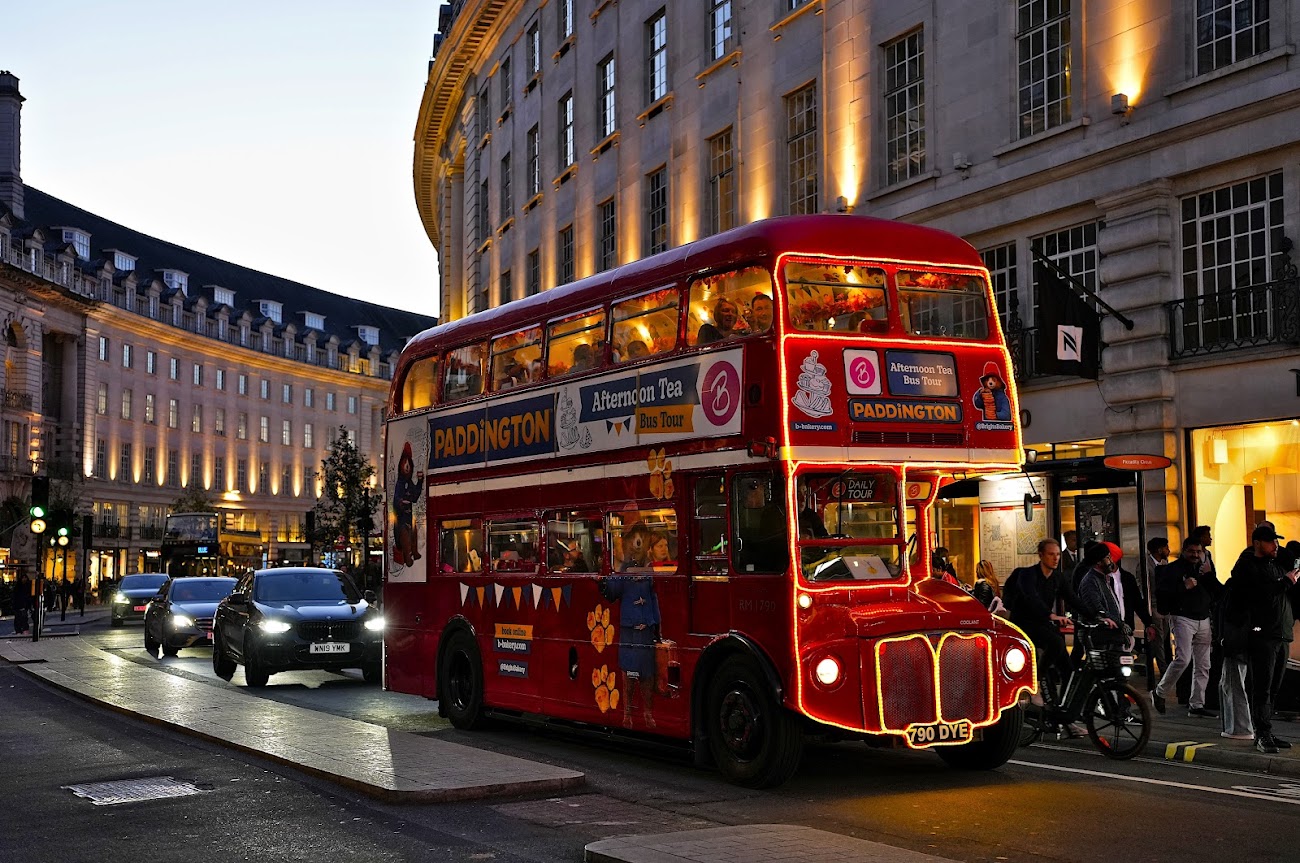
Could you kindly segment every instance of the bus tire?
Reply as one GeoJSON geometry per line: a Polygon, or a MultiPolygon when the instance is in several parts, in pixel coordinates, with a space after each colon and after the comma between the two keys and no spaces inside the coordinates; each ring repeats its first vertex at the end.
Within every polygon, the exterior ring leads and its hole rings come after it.
{"type": "Polygon", "coordinates": [[[1024,722],[1024,709],[1017,705],[1003,712],[998,722],[984,728],[982,739],[955,746],[943,746],[935,747],[937,754],[951,767],[967,770],[987,770],[1000,767],[1010,759],[1021,742],[1022,729],[1024,722]]]}
{"type": "Polygon", "coordinates": [[[705,700],[705,730],[714,762],[728,782],[751,788],[769,788],[785,782],[797,770],[802,752],[802,733],[797,719],[778,702],[756,661],[748,656],[737,654],[724,660],[710,681],[705,700]]]}
{"type": "Polygon", "coordinates": [[[225,655],[223,640],[220,636],[214,636],[212,660],[213,670],[218,677],[228,682],[232,679],[236,668],[236,663],[225,655]]]}
{"type": "Polygon", "coordinates": [[[447,717],[456,729],[471,730],[484,725],[483,696],[484,677],[478,648],[473,636],[465,630],[459,630],[452,635],[443,653],[438,672],[439,699],[445,710],[447,717]]]}
{"type": "Polygon", "coordinates": [[[258,657],[255,650],[247,650],[244,659],[244,669],[246,685],[251,688],[261,688],[267,685],[270,675],[258,657]]]}

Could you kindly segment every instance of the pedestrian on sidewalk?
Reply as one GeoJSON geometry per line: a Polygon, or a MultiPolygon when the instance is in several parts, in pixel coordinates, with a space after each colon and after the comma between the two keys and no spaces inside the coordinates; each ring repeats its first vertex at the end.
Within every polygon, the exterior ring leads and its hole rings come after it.
{"type": "MultiPolygon", "coordinates": [[[[1255,729],[1251,716],[1247,685],[1247,676],[1249,668],[1250,614],[1246,599],[1248,587],[1238,575],[1242,563],[1240,557],[1216,605],[1217,636],[1221,657],[1221,670],[1219,684],[1222,737],[1239,740],[1255,740],[1255,729]]],[[[1253,548],[1243,552],[1243,556],[1253,557],[1253,548]]]]}
{"type": "Polygon", "coordinates": [[[1252,532],[1252,546],[1242,553],[1232,571],[1232,578],[1240,580],[1249,615],[1250,631],[1248,649],[1251,680],[1250,695],[1250,711],[1254,724],[1256,750],[1268,754],[1276,754],[1281,748],[1290,748],[1291,744],[1273,735],[1272,717],[1274,701],[1284,675],[1294,624],[1293,602],[1300,599],[1300,590],[1296,586],[1300,573],[1294,568],[1284,572],[1276,565],[1280,538],[1272,526],[1260,525],[1252,532]]]}
{"type": "Polygon", "coordinates": [[[29,616],[33,607],[32,583],[26,572],[20,572],[15,581],[13,594],[14,616],[14,634],[23,634],[29,630],[29,616]]]}
{"type": "Polygon", "coordinates": [[[1190,662],[1193,673],[1188,715],[1192,717],[1217,718],[1218,714],[1206,707],[1205,700],[1210,674],[1212,635],[1210,615],[1213,604],[1222,589],[1212,568],[1205,564],[1202,547],[1193,537],[1184,542],[1180,559],[1162,568],[1157,572],[1156,591],[1159,607],[1168,614],[1175,637],[1174,656],[1152,693],[1153,705],[1159,713],[1166,713],[1165,696],[1175,686],[1190,662]]]}

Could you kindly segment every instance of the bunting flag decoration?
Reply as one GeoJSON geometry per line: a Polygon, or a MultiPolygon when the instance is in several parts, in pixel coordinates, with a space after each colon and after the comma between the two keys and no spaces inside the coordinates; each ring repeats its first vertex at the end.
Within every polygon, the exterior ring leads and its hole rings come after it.
{"type": "Polygon", "coordinates": [[[461,605],[465,605],[469,591],[468,585],[464,583],[460,583],[459,585],[461,605]]]}
{"type": "Polygon", "coordinates": [[[534,583],[532,586],[532,595],[533,607],[540,610],[540,606],[543,589],[540,585],[534,583]]]}
{"type": "Polygon", "coordinates": [[[630,432],[632,419],[630,416],[622,420],[606,420],[607,428],[607,432],[613,431],[617,436],[621,434],[624,429],[630,432]]]}
{"type": "Polygon", "coordinates": [[[561,596],[563,588],[555,587],[557,588],[551,588],[552,601],[554,606],[557,610],[560,608],[561,596]]]}
{"type": "Polygon", "coordinates": [[[505,587],[500,584],[494,583],[493,587],[495,592],[495,604],[499,607],[504,595],[505,587]]]}
{"type": "Polygon", "coordinates": [[[572,589],[572,585],[566,585],[561,588],[561,590],[565,606],[569,606],[570,602],[572,589]]]}
{"type": "Polygon", "coordinates": [[[513,600],[516,608],[521,608],[522,587],[513,587],[511,590],[513,600]]]}
{"type": "Polygon", "coordinates": [[[481,608],[484,606],[485,596],[485,586],[477,586],[475,590],[479,607],[481,608]]]}

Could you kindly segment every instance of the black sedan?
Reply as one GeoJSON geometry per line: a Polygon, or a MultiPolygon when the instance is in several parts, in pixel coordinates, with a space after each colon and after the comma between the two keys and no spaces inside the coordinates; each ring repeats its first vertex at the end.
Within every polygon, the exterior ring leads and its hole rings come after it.
{"type": "Polygon", "coordinates": [[[174,656],[183,648],[211,643],[213,620],[217,604],[233,591],[237,579],[230,577],[186,577],[171,579],[162,585],[148,606],[145,615],[144,646],[146,653],[157,656],[160,648],[164,656],[174,656]]]}
{"type": "Polygon", "coordinates": [[[157,594],[158,590],[170,577],[164,573],[142,573],[124,576],[112,599],[111,612],[111,626],[120,627],[127,620],[140,620],[144,619],[148,603],[157,594]]]}
{"type": "Polygon", "coordinates": [[[378,682],[381,676],[383,617],[374,605],[374,594],[370,590],[362,594],[348,575],[332,569],[298,567],[260,570],[241,577],[234,591],[217,605],[213,629],[213,669],[220,678],[231,680],[237,664],[243,664],[248,686],[265,686],[271,674],[286,670],[360,668],[367,682],[378,682]]]}

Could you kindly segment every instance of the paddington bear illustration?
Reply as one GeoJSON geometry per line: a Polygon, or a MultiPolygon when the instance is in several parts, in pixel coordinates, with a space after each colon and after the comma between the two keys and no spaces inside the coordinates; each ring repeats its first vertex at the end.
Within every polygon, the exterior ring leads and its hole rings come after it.
{"type": "Polygon", "coordinates": [[[393,557],[396,563],[409,566],[421,558],[414,521],[414,504],[420,500],[423,474],[415,471],[411,444],[408,440],[404,445],[398,464],[393,500],[395,520],[393,557]]]}
{"type": "Polygon", "coordinates": [[[986,363],[980,381],[981,387],[974,394],[972,400],[981,420],[992,421],[1008,421],[1012,419],[1010,402],[1005,383],[996,364],[990,361],[986,363]]]}

